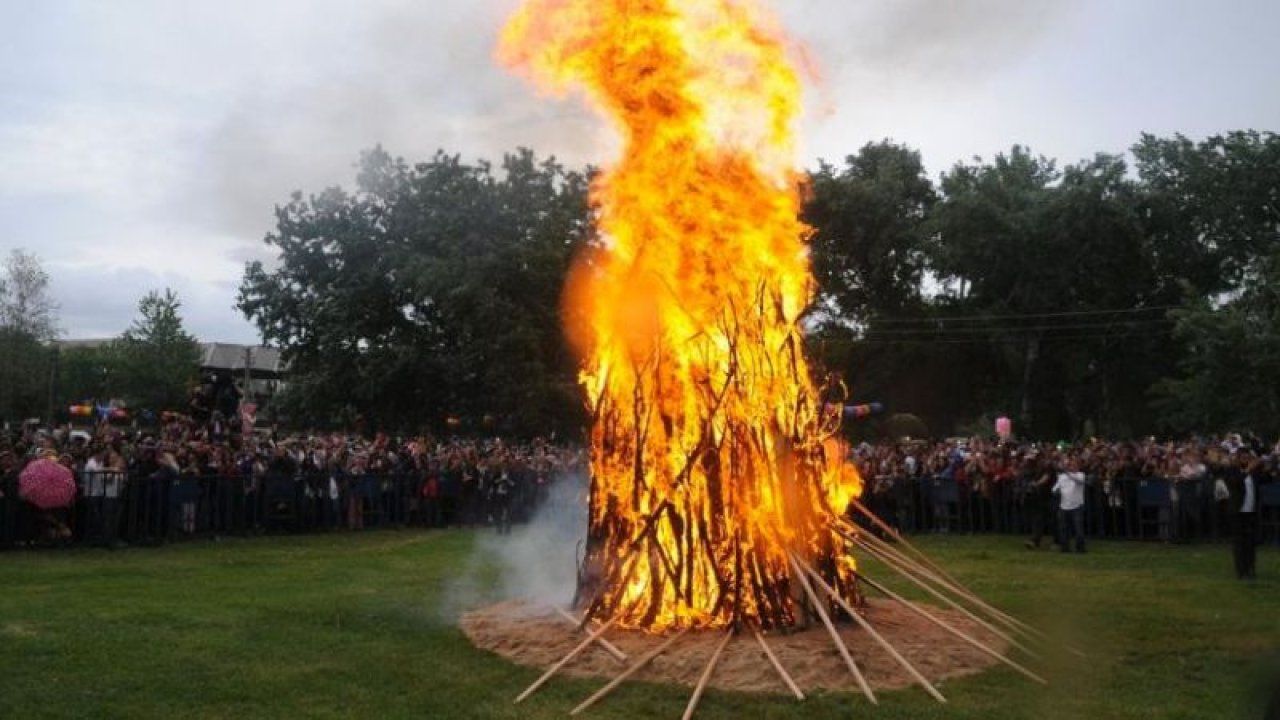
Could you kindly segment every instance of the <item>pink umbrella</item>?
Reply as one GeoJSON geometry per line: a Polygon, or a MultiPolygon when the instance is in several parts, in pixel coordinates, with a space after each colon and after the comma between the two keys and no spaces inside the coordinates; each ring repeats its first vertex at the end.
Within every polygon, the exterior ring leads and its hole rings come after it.
{"type": "Polygon", "coordinates": [[[50,459],[40,459],[30,463],[24,468],[19,477],[19,496],[42,510],[50,510],[70,506],[75,498],[76,487],[72,473],[68,468],[50,459]]]}

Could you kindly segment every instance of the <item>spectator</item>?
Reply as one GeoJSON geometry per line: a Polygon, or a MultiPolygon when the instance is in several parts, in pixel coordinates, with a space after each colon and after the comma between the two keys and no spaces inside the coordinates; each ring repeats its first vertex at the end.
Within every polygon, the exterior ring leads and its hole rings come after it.
{"type": "Polygon", "coordinates": [[[1053,487],[1053,492],[1059,495],[1059,518],[1060,548],[1062,552],[1069,552],[1073,541],[1077,553],[1085,553],[1084,526],[1084,506],[1085,474],[1079,470],[1079,462],[1073,459],[1068,461],[1063,471],[1058,473],[1057,481],[1053,487]]]}

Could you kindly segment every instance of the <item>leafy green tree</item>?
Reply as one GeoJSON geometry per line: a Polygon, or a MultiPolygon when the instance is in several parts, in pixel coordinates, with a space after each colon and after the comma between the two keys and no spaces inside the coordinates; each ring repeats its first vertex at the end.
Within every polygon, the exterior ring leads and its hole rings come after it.
{"type": "Polygon", "coordinates": [[[68,405],[92,401],[105,401],[111,398],[120,378],[120,359],[115,342],[95,346],[78,346],[61,349],[57,360],[58,398],[58,410],[62,410],[68,405]]]}
{"type": "Polygon", "coordinates": [[[1251,430],[1271,439],[1280,434],[1280,247],[1250,263],[1252,269],[1242,278],[1243,292],[1219,306],[1205,298],[1195,298],[1176,314],[1178,339],[1186,344],[1177,366],[1180,371],[1154,386],[1153,393],[1157,406],[1163,410],[1164,430],[1181,433],[1234,430],[1251,430]]]}
{"type": "Polygon", "coordinates": [[[499,428],[537,434],[575,426],[581,417],[573,362],[562,336],[558,300],[570,261],[592,232],[586,198],[587,177],[523,151],[506,156],[499,169],[441,153],[413,166],[378,149],[362,154],[355,192],[334,188],[307,198],[296,192],[290,203],[277,209],[277,228],[265,239],[280,255],[274,270],[256,262],[247,266],[237,305],[256,324],[266,340],[281,346],[290,367],[290,394],[297,421],[328,425],[361,414],[375,426],[414,427],[440,424],[450,414],[478,420],[491,415],[499,428]]]}
{"type": "Polygon", "coordinates": [[[1138,171],[1147,192],[1149,227],[1163,274],[1175,282],[1186,284],[1193,295],[1204,297],[1237,289],[1249,279],[1251,264],[1267,255],[1280,240],[1280,134],[1249,130],[1213,136],[1197,143],[1179,134],[1167,139],[1145,134],[1132,149],[1138,171]]]}
{"type": "Polygon", "coordinates": [[[47,395],[50,370],[50,353],[46,345],[33,335],[20,329],[0,325],[0,421],[19,422],[28,418],[43,416],[46,410],[47,395]]]}
{"type": "Polygon", "coordinates": [[[917,151],[886,141],[866,145],[855,155],[848,156],[840,169],[823,161],[809,179],[810,194],[804,210],[804,218],[815,230],[811,245],[813,265],[824,304],[842,319],[864,321],[877,314],[895,316],[918,308],[922,302],[921,287],[929,255],[930,233],[925,220],[938,198],[917,151]]]}
{"type": "Polygon", "coordinates": [[[1172,293],[1185,296],[1185,306],[1175,314],[1177,346],[1170,353],[1176,364],[1151,391],[1165,430],[1180,432],[1220,431],[1232,427],[1275,433],[1279,429],[1276,363],[1280,325],[1276,289],[1280,284],[1280,137],[1271,132],[1235,131],[1196,142],[1180,135],[1164,139],[1145,134],[1133,150],[1146,193],[1148,229],[1161,275],[1172,293]]]}
{"type": "Polygon", "coordinates": [[[162,292],[152,291],[139,300],[137,318],[115,343],[112,351],[117,357],[119,378],[108,391],[117,390],[131,408],[158,411],[177,408],[185,408],[189,391],[196,381],[200,358],[200,350],[195,338],[185,330],[180,313],[181,303],[177,295],[169,288],[162,292]]]}
{"type": "Polygon", "coordinates": [[[1171,365],[1165,309],[1178,300],[1162,277],[1144,219],[1144,194],[1120,157],[1104,155],[1058,170],[1055,163],[1016,147],[988,164],[959,165],[942,178],[943,199],[932,218],[939,235],[934,267],[944,289],[934,306],[945,320],[885,329],[883,333],[972,346],[960,353],[971,371],[971,407],[1013,413],[1024,431],[1047,437],[1077,436],[1088,426],[1118,433],[1145,429],[1152,424],[1145,391],[1171,365]]]}
{"type": "Polygon", "coordinates": [[[42,416],[47,410],[52,369],[49,343],[58,336],[57,307],[50,294],[49,277],[36,255],[15,248],[5,260],[0,280],[0,419],[15,421],[42,416]]]}
{"type": "Polygon", "coordinates": [[[34,338],[42,343],[54,340],[59,334],[57,314],[59,308],[50,293],[50,279],[37,256],[20,249],[14,249],[4,263],[4,275],[0,277],[0,326],[34,338]]]}

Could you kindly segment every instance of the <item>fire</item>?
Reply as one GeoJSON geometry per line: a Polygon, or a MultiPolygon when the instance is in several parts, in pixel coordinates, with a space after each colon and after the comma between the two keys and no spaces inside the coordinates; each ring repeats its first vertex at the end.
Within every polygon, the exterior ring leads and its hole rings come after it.
{"type": "Polygon", "coordinates": [[[581,376],[593,415],[589,537],[578,598],[594,617],[617,618],[618,625],[655,631],[748,622],[766,628],[794,623],[797,591],[787,553],[800,555],[846,597],[856,597],[853,560],[834,528],[835,519],[861,491],[861,479],[843,463],[804,355],[799,321],[813,290],[804,242],[811,231],[798,218],[801,199],[794,126],[801,109],[802,83],[789,46],[775,22],[754,3],[728,0],[527,0],[504,29],[498,57],[555,94],[578,90],[613,123],[621,139],[622,155],[599,175],[592,189],[602,240],[599,250],[580,259],[566,291],[566,315],[582,320],[570,333],[584,358],[581,376]]]}

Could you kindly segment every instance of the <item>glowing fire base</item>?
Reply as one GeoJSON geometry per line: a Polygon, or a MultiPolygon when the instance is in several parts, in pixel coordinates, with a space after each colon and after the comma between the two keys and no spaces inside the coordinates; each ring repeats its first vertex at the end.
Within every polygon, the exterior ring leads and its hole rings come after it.
{"type": "Polygon", "coordinates": [[[1053,648],[1049,636],[983,601],[855,501],[859,511],[895,542],[890,542],[846,524],[840,531],[854,545],[883,564],[907,585],[924,591],[946,609],[909,600],[888,585],[859,573],[858,580],[885,598],[853,608],[814,571],[792,554],[793,569],[808,601],[798,603],[808,621],[772,634],[744,624],[733,624],[722,630],[673,629],[664,634],[617,629],[618,617],[595,620],[565,609],[538,609],[512,602],[466,614],[461,624],[475,644],[525,664],[548,666],[543,674],[514,700],[519,704],[559,673],[602,675],[621,667],[611,681],[570,711],[574,716],[603,699],[624,681],[635,676],[667,682],[687,682],[697,667],[689,663],[705,660],[683,717],[690,719],[708,685],[739,690],[776,690],[779,682],[801,701],[806,689],[841,687],[832,677],[833,668],[848,672],[860,691],[875,705],[877,689],[896,689],[913,682],[940,702],[947,702],[934,683],[943,678],[976,671],[999,662],[1040,684],[1048,682],[1015,657],[1036,658],[1053,648]],[[814,640],[824,637],[832,642],[840,658],[837,663],[828,653],[815,652],[814,640]],[[777,676],[772,688],[759,679],[764,668],[777,676]],[[665,655],[663,668],[646,672],[648,666],[665,655]],[[720,667],[721,680],[713,682],[720,667]],[[560,641],[553,641],[561,627],[560,641]],[[754,661],[755,669],[743,669],[754,661]]]}

